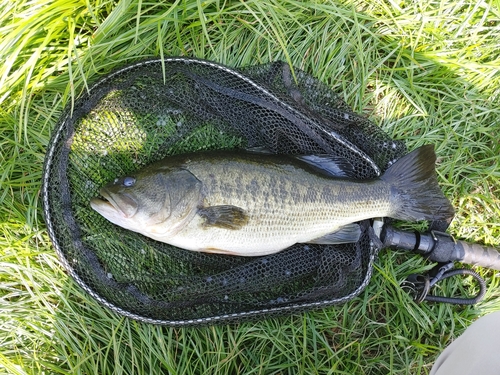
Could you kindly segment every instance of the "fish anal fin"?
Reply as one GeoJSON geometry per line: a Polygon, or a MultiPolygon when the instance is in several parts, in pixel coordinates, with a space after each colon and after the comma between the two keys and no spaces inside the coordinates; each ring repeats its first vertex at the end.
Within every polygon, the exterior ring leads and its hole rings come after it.
{"type": "Polygon", "coordinates": [[[353,243],[358,241],[361,235],[361,227],[357,224],[354,223],[343,226],[336,231],[315,239],[308,241],[308,243],[317,244],[334,244],[353,243]]]}
{"type": "Polygon", "coordinates": [[[198,210],[198,214],[204,219],[203,226],[205,228],[212,227],[216,227],[233,230],[237,230],[240,229],[248,223],[248,216],[244,209],[231,205],[220,205],[218,206],[203,207],[198,210]]]}

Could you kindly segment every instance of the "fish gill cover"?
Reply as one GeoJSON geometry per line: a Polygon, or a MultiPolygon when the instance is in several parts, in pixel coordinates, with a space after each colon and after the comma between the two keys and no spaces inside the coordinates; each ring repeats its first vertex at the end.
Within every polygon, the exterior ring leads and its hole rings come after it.
{"type": "Polygon", "coordinates": [[[369,120],[351,111],[345,103],[325,85],[303,71],[294,68],[295,77],[287,64],[278,62],[238,69],[228,68],[212,62],[178,57],[140,62],[107,75],[76,101],[73,111],[66,110],[54,132],[45,160],[42,191],[45,217],[51,238],[62,263],[78,284],[104,305],[123,315],[146,322],[173,325],[189,325],[243,319],[295,312],[346,302],[359,294],[369,281],[375,254],[367,232],[368,222],[361,223],[362,235],[357,243],[337,245],[297,244],[279,253],[251,258],[186,251],[113,225],[92,209],[89,203],[103,185],[119,176],[127,175],[146,165],[170,155],[201,150],[262,147],[273,153],[298,154],[329,154],[348,161],[356,179],[376,178],[406,152],[405,144],[393,140],[369,120]]]}

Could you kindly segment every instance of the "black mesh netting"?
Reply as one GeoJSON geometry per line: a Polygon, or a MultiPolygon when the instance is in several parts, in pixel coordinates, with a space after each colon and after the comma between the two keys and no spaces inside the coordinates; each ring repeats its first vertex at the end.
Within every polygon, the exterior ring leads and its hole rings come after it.
{"type": "Polygon", "coordinates": [[[354,113],[326,86],[302,71],[295,69],[295,79],[287,64],[280,62],[236,70],[210,62],[183,58],[139,62],[108,75],[75,102],[73,111],[67,110],[56,128],[46,156],[43,181],[44,212],[50,236],[62,262],[75,280],[97,300],[121,314],[148,322],[176,325],[202,323],[305,310],[347,301],[359,294],[369,281],[374,255],[367,232],[367,224],[362,225],[364,233],[358,243],[343,245],[295,245],[277,254],[254,258],[198,253],[180,249],[145,237],[112,224],[90,208],[89,201],[105,183],[168,155],[205,149],[263,147],[273,152],[297,154],[328,153],[345,158],[354,166],[357,178],[373,178],[407,151],[402,143],[394,141],[368,120],[354,113]]]}

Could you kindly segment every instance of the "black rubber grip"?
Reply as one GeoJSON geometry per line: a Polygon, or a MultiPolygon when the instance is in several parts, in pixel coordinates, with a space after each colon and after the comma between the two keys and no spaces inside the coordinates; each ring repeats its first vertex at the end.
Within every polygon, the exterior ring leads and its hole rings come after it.
{"type": "Polygon", "coordinates": [[[494,248],[484,246],[461,241],[455,241],[452,237],[445,233],[436,231],[432,231],[428,233],[423,233],[402,231],[387,225],[383,229],[380,238],[384,247],[402,249],[421,254],[430,260],[435,262],[444,263],[456,261],[468,264],[475,265],[496,270],[500,270],[500,252],[494,248]]]}
{"type": "Polygon", "coordinates": [[[477,265],[483,267],[498,270],[500,270],[500,252],[494,248],[482,246],[477,244],[473,244],[462,241],[457,241],[455,246],[459,249],[460,253],[463,254],[463,258],[459,260],[460,262],[473,265],[477,265]]]}

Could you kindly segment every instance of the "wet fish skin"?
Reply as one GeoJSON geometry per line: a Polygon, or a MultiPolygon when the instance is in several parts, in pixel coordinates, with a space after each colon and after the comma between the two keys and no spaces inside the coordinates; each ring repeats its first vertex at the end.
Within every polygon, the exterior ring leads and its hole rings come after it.
{"type": "Polygon", "coordinates": [[[369,218],[386,216],[407,220],[430,220],[445,219],[453,216],[453,209],[440,190],[436,179],[434,167],[436,157],[432,146],[424,146],[398,160],[381,178],[362,181],[334,178],[291,156],[250,153],[241,151],[200,153],[182,155],[166,158],[139,171],[133,175],[120,178],[102,188],[100,193],[107,201],[93,197],[90,204],[94,209],[113,223],[160,241],[189,250],[248,256],[264,255],[277,252],[296,243],[335,243],[355,241],[359,235],[354,222],[369,218]],[[133,186],[125,186],[133,180],[133,186]]]}

